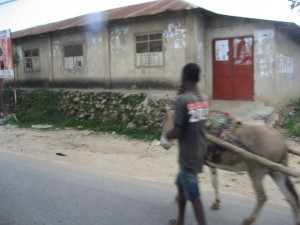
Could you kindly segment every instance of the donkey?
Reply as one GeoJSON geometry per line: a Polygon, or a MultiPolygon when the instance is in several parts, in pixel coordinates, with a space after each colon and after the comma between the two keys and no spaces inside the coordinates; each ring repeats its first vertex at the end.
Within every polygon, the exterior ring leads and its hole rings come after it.
{"type": "MultiPolygon", "coordinates": [[[[211,208],[214,209],[219,209],[220,205],[219,187],[218,182],[217,169],[232,171],[247,171],[252,182],[253,187],[256,194],[256,205],[253,211],[248,218],[244,219],[243,224],[248,225],[252,224],[257,218],[263,206],[267,199],[263,185],[263,179],[266,174],[271,176],[282,192],[291,206],[295,221],[295,225],[300,225],[300,207],[298,195],[289,177],[282,172],[273,170],[251,159],[245,158],[229,149],[225,149],[213,143],[208,143],[208,148],[206,160],[206,165],[210,168],[210,172],[212,177],[212,185],[215,191],[215,200],[211,208]]],[[[229,114],[216,111],[211,111],[207,121],[207,133],[211,134],[228,142],[246,150],[252,153],[263,157],[274,162],[287,166],[288,148],[280,134],[274,129],[261,125],[253,125],[243,124],[232,117],[229,114]]],[[[173,111],[169,111],[163,127],[163,133],[172,128],[173,124],[173,111]]],[[[162,134],[161,145],[167,149],[172,145],[166,141],[162,134]]]]}

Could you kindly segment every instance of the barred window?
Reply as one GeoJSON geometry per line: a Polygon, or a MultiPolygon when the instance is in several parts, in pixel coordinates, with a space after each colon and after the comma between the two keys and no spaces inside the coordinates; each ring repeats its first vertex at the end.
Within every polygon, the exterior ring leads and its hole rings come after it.
{"type": "Polygon", "coordinates": [[[79,69],[83,68],[83,45],[81,44],[78,44],[74,45],[70,45],[64,46],[64,69],[66,70],[70,70],[79,69]]]}
{"type": "Polygon", "coordinates": [[[24,56],[25,64],[24,62],[25,68],[25,72],[41,71],[40,70],[40,62],[39,49],[30,49],[28,50],[24,50],[24,56]]]}
{"type": "Polygon", "coordinates": [[[164,63],[163,58],[163,37],[162,33],[152,33],[150,34],[136,35],[136,66],[139,67],[150,67],[163,66],[164,63]]]}

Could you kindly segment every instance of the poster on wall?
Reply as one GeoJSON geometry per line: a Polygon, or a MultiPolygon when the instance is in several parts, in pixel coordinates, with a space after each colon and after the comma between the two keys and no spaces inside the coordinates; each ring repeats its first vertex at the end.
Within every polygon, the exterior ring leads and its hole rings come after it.
{"type": "Polygon", "coordinates": [[[214,57],[216,57],[216,61],[228,61],[229,59],[229,41],[227,40],[217,40],[215,44],[216,45],[215,47],[216,53],[215,51],[216,56],[214,57]]]}
{"type": "Polygon", "coordinates": [[[4,30],[0,31],[0,78],[13,78],[14,76],[13,63],[12,46],[10,30],[8,29],[9,30],[4,30]]]}

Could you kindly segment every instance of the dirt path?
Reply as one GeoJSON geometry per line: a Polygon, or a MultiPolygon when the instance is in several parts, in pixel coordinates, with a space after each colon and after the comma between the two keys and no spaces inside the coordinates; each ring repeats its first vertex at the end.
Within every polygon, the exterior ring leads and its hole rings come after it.
{"type": "MultiPolygon", "coordinates": [[[[177,171],[177,148],[173,147],[167,151],[158,146],[154,145],[150,142],[145,142],[129,139],[123,136],[111,134],[96,133],[88,131],[77,131],[69,129],[65,130],[49,131],[44,131],[33,129],[21,129],[14,126],[0,126],[0,139],[1,151],[19,154],[24,154],[32,158],[46,162],[50,161],[59,164],[67,165],[88,171],[93,173],[117,176],[125,178],[156,182],[167,184],[173,184],[177,171]],[[59,156],[55,153],[61,153],[67,156],[59,156]]],[[[247,174],[240,174],[223,171],[219,171],[221,192],[232,193],[245,197],[254,198],[254,193],[247,174]]],[[[282,205],[287,205],[282,194],[272,180],[268,176],[264,181],[268,196],[271,203],[282,205]]],[[[212,188],[210,181],[210,175],[206,167],[204,172],[201,176],[201,186],[203,191],[207,190],[211,192],[212,188]]],[[[296,169],[300,170],[300,157],[290,155],[290,167],[296,169]]],[[[300,184],[296,184],[299,194],[300,192],[300,184]]],[[[292,143],[296,147],[300,148],[296,143],[292,143]]]]}

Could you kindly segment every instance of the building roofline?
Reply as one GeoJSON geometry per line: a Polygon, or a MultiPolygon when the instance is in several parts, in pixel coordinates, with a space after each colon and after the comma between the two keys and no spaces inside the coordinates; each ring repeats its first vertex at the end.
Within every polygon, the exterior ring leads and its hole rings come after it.
{"type": "Polygon", "coordinates": [[[158,1],[153,1],[139,4],[122,7],[93,13],[87,14],[72,18],[56,22],[38,26],[18,31],[12,33],[12,38],[17,38],[37,35],[45,33],[77,27],[87,26],[86,25],[106,22],[119,19],[123,19],[139,17],[143,16],[159,14],[168,11],[173,11],[190,10],[198,7],[194,5],[181,0],[156,0],[158,1]]]}
{"type": "Polygon", "coordinates": [[[122,7],[83,15],[56,22],[38,26],[11,33],[13,39],[29,36],[33,36],[56,31],[79,27],[87,26],[92,24],[103,23],[115,20],[134,18],[144,16],[154,15],[162,13],[169,11],[181,11],[186,10],[201,9],[207,15],[213,16],[214,15],[229,17],[243,18],[252,20],[256,20],[269,21],[279,24],[280,29],[284,29],[300,37],[300,30],[297,24],[292,22],[276,21],[265,19],[253,18],[236,16],[232,15],[227,15],[211,11],[197,6],[191,3],[189,3],[183,0],[159,0],[155,1],[152,1],[139,4],[122,7]]]}

